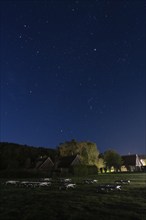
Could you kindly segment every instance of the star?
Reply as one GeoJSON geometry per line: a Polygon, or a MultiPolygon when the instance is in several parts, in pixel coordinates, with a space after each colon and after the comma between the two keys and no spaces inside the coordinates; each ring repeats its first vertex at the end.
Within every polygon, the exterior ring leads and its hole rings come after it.
{"type": "Polygon", "coordinates": [[[32,94],[32,90],[29,90],[29,94],[31,95],[32,94]]]}
{"type": "Polygon", "coordinates": [[[90,104],[90,110],[94,109],[93,108],[92,104],[91,106],[90,104]]]}

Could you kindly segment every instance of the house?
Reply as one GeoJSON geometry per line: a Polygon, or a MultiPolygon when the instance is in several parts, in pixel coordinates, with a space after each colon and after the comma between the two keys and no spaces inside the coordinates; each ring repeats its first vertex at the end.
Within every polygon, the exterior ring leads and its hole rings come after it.
{"type": "Polygon", "coordinates": [[[58,162],[58,167],[65,168],[71,166],[79,165],[81,163],[79,155],[71,155],[73,156],[69,156],[61,157],[58,162]]]}
{"type": "Polygon", "coordinates": [[[142,171],[145,172],[146,172],[146,155],[139,155],[140,160],[142,164],[142,171]]]}
{"type": "Polygon", "coordinates": [[[132,154],[134,155],[128,155],[122,156],[123,166],[122,164],[121,171],[133,171],[131,172],[137,171],[141,171],[142,169],[143,164],[142,163],[139,156],[136,154],[132,154]]]}
{"type": "Polygon", "coordinates": [[[65,174],[67,174],[71,172],[74,166],[80,165],[81,163],[80,156],[78,155],[70,155],[72,156],[68,156],[60,157],[57,161],[55,165],[55,171],[58,172],[65,174]]]}
{"type": "Polygon", "coordinates": [[[146,155],[139,155],[140,160],[142,164],[142,166],[146,166],[146,155]]]}
{"type": "Polygon", "coordinates": [[[52,169],[54,166],[54,164],[50,157],[43,157],[39,158],[39,159],[36,164],[36,169],[43,171],[48,171],[52,170],[52,169]]]}

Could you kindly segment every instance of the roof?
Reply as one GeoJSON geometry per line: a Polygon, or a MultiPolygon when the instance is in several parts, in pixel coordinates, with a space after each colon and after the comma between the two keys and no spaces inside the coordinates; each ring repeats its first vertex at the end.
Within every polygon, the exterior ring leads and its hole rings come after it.
{"type": "Polygon", "coordinates": [[[69,166],[73,165],[73,164],[75,161],[76,159],[78,164],[79,160],[79,159],[78,155],[71,155],[73,156],[69,156],[61,157],[59,160],[58,167],[64,168],[68,168],[69,166]]]}
{"type": "Polygon", "coordinates": [[[36,165],[36,168],[41,169],[47,169],[51,167],[53,167],[54,163],[52,161],[50,157],[46,158],[43,158],[38,161],[36,165]]]}
{"type": "Polygon", "coordinates": [[[135,166],[136,164],[136,155],[124,155],[126,156],[122,156],[123,164],[126,165],[131,165],[135,166]]]}
{"type": "Polygon", "coordinates": [[[122,156],[123,164],[126,166],[139,166],[143,165],[141,164],[139,156],[136,154],[132,155],[128,155],[122,156]]]}

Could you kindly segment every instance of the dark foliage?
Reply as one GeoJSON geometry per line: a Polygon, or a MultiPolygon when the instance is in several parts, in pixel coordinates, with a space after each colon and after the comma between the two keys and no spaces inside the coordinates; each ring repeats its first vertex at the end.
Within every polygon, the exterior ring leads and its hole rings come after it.
{"type": "Polygon", "coordinates": [[[76,166],[72,167],[72,170],[71,170],[74,175],[77,176],[82,176],[93,175],[97,175],[98,171],[97,167],[94,165],[78,165],[80,166],[76,166]]]}
{"type": "Polygon", "coordinates": [[[37,161],[40,157],[49,157],[53,160],[55,159],[56,151],[55,149],[44,148],[40,147],[32,147],[25,145],[21,145],[13,143],[1,142],[0,143],[0,170],[11,170],[26,169],[24,170],[30,169],[34,169],[36,165],[37,161]]]}

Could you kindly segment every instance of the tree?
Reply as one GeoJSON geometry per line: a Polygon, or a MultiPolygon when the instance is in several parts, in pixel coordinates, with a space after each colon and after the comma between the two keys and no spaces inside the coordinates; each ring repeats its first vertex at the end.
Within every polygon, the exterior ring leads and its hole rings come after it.
{"type": "Polygon", "coordinates": [[[108,150],[106,151],[105,151],[104,155],[104,159],[106,166],[110,171],[112,166],[113,168],[114,166],[114,170],[117,171],[119,170],[122,164],[122,159],[120,155],[116,152],[113,150],[108,150]]]}
{"type": "Polygon", "coordinates": [[[37,159],[41,156],[50,156],[52,160],[53,158],[54,160],[57,151],[54,149],[49,148],[35,147],[24,145],[15,144],[15,143],[0,142],[0,170],[2,170],[9,169],[7,170],[14,169],[25,169],[26,167],[29,168],[34,168],[36,164],[37,159]]]}
{"type": "Polygon", "coordinates": [[[98,157],[98,165],[97,163],[98,168],[100,171],[102,173],[105,167],[105,165],[104,156],[101,152],[98,157]]]}
{"type": "Polygon", "coordinates": [[[87,142],[78,142],[74,140],[71,140],[73,141],[62,143],[58,148],[59,153],[61,156],[65,156],[76,155],[76,154],[80,155],[80,156],[82,163],[82,164],[89,165],[97,165],[99,152],[95,143],[87,142]]]}

